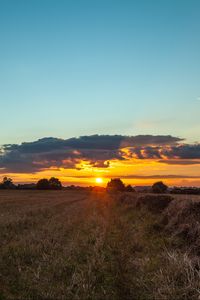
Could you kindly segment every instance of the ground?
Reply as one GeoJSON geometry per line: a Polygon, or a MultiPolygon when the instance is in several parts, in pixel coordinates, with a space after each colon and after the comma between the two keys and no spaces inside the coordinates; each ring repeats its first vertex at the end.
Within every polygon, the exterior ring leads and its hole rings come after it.
{"type": "Polygon", "coordinates": [[[2,191],[0,193],[0,232],[1,240],[0,273],[0,299],[100,299],[186,299],[198,299],[200,286],[196,280],[200,278],[198,270],[191,269],[191,261],[187,253],[179,251],[182,241],[161,230],[159,223],[160,214],[154,214],[145,209],[137,209],[129,204],[122,204],[116,201],[116,197],[102,192],[68,191],[2,191]]]}

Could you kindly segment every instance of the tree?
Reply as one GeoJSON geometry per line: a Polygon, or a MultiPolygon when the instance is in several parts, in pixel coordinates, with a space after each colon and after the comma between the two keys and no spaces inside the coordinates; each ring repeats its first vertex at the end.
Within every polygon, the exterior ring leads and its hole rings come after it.
{"type": "Polygon", "coordinates": [[[51,177],[49,181],[49,185],[50,189],[57,190],[62,189],[62,185],[59,179],[54,177],[51,177]]]}
{"type": "Polygon", "coordinates": [[[48,179],[43,178],[45,179],[40,179],[37,183],[36,188],[40,190],[48,190],[50,188],[48,179]]]}
{"type": "Polygon", "coordinates": [[[166,185],[161,181],[157,182],[152,185],[152,191],[155,193],[164,193],[166,192],[168,188],[167,185],[166,185]]]}
{"type": "Polygon", "coordinates": [[[135,192],[135,190],[131,185],[128,185],[125,187],[125,191],[128,192],[135,192]]]}
{"type": "Polygon", "coordinates": [[[125,190],[125,187],[124,183],[120,180],[122,179],[116,178],[115,179],[111,179],[111,181],[107,183],[107,187],[106,188],[108,192],[123,191],[125,190]]]}
{"type": "Polygon", "coordinates": [[[17,187],[13,184],[13,183],[11,178],[5,177],[4,176],[2,183],[0,184],[0,188],[3,189],[13,189],[17,187]]]}
{"type": "Polygon", "coordinates": [[[44,179],[40,179],[37,183],[36,188],[40,190],[50,190],[48,189],[54,190],[58,190],[62,188],[62,184],[61,184],[60,180],[54,177],[51,177],[49,180],[45,178],[44,179]]]}

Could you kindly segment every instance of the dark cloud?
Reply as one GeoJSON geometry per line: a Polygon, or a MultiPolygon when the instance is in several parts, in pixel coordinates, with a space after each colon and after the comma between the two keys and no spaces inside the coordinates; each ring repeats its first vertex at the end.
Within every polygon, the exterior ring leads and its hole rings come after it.
{"type": "Polygon", "coordinates": [[[65,139],[53,138],[54,137],[43,138],[33,142],[25,142],[19,145],[15,144],[10,144],[4,145],[4,150],[20,150],[21,153],[32,153],[52,151],[54,149],[64,149],[68,148],[77,149],[93,149],[101,150],[99,149],[115,150],[124,147],[151,145],[172,145],[184,140],[179,138],[170,136],[171,135],[163,136],[159,135],[155,136],[149,135],[127,136],[117,135],[92,135],[90,136],[82,136],[78,138],[71,138],[64,140],[65,139]]]}
{"type": "Polygon", "coordinates": [[[175,145],[169,145],[151,146],[147,146],[133,147],[129,148],[129,157],[135,157],[139,159],[161,159],[158,161],[162,163],[177,164],[189,164],[190,161],[192,163],[190,164],[195,164],[200,163],[196,160],[200,159],[200,144],[193,144],[195,145],[187,144],[177,144],[175,145]]]}
{"type": "Polygon", "coordinates": [[[182,141],[184,141],[185,140],[177,137],[174,137],[170,135],[155,135],[157,136],[151,135],[136,135],[138,136],[126,137],[124,138],[122,142],[122,145],[125,147],[138,146],[145,146],[152,145],[150,146],[163,145],[174,145],[182,141]]]}
{"type": "Polygon", "coordinates": [[[194,145],[188,144],[182,144],[184,145],[173,146],[169,149],[164,149],[162,153],[167,157],[170,158],[174,158],[176,157],[182,159],[200,159],[200,144],[192,144],[194,145]]]}
{"type": "Polygon", "coordinates": [[[33,142],[27,142],[20,144],[8,144],[3,146],[0,150],[0,169],[2,172],[33,173],[50,168],[59,169],[60,167],[65,168],[80,168],[79,163],[84,160],[88,162],[91,166],[103,168],[108,168],[111,160],[115,159],[120,160],[127,160],[132,158],[145,159],[155,159],[161,162],[169,162],[182,160],[183,164],[189,164],[190,160],[192,165],[192,159],[200,159],[200,144],[188,145],[190,144],[182,144],[184,140],[177,137],[160,135],[155,136],[151,135],[126,136],[118,135],[93,135],[91,136],[84,136],[77,138],[62,139],[53,137],[43,138],[33,142]]]}

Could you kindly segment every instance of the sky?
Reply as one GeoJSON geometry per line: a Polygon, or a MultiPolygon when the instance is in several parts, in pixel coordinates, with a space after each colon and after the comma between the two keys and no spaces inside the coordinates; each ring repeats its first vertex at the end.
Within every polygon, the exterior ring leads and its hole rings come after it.
{"type": "Polygon", "coordinates": [[[100,176],[107,180],[114,176],[123,176],[125,181],[132,184],[149,184],[160,178],[170,184],[189,185],[200,185],[199,163],[200,151],[198,144],[200,140],[200,124],[199,120],[200,100],[200,34],[200,0],[145,0],[141,1],[131,0],[83,0],[0,0],[0,155],[0,177],[8,174],[20,183],[34,181],[43,176],[59,176],[65,183],[92,184],[95,178],[100,176]],[[157,137],[156,143],[146,136],[172,137],[177,138],[176,142],[169,140],[164,146],[157,137]],[[116,135],[120,137],[117,145],[111,149],[117,153],[110,153],[110,144],[116,139],[116,135]],[[151,156],[145,147],[150,147],[158,153],[151,156]],[[72,147],[69,141],[72,137],[77,139],[77,145],[72,147]],[[52,146],[48,150],[40,148],[41,142],[52,146]],[[131,136],[134,142],[121,146],[131,136]],[[142,144],[137,145],[137,135],[144,140],[142,144]],[[30,149],[38,145],[37,151],[30,155],[30,149]],[[106,155],[97,153],[97,143],[99,151],[106,150],[106,155]],[[83,148],[81,136],[87,137],[83,148]],[[104,148],[100,145],[106,136],[104,148]],[[166,155],[166,146],[172,150],[166,155]],[[29,148],[27,153],[22,143],[29,148]],[[71,155],[74,150],[78,158],[71,155]],[[54,159],[48,156],[54,152],[54,159]],[[85,154],[85,148],[91,154],[85,154]],[[66,154],[60,156],[61,150],[66,154]],[[67,145],[60,147],[59,143],[67,145]],[[94,143],[88,144],[91,139],[94,143]]]}

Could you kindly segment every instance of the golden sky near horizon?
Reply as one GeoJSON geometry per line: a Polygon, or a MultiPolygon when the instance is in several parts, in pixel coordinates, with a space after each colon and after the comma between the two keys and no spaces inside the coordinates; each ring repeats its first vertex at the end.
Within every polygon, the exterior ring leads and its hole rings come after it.
{"type": "Polygon", "coordinates": [[[23,182],[35,182],[41,178],[49,178],[53,176],[58,177],[64,185],[69,185],[73,184],[78,185],[100,185],[105,186],[108,181],[112,178],[121,178],[126,184],[139,185],[150,185],[159,180],[163,180],[168,185],[200,185],[199,170],[199,165],[169,165],[164,163],[160,163],[153,159],[149,160],[132,159],[127,161],[122,161],[116,160],[110,161],[110,166],[107,168],[99,168],[91,166],[88,161],[82,161],[79,165],[81,164],[81,170],[73,168],[71,169],[58,168],[60,169],[51,168],[35,173],[7,173],[3,175],[9,176],[13,178],[14,182],[20,183],[23,182]],[[102,178],[102,182],[97,182],[96,178],[102,178]]]}

